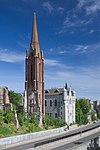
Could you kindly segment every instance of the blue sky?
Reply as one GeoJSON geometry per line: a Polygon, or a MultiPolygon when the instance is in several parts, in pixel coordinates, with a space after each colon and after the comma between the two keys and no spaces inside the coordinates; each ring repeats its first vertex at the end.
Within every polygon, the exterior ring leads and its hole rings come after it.
{"type": "Polygon", "coordinates": [[[33,17],[34,10],[36,13],[40,47],[44,51],[45,63],[45,88],[63,87],[66,82],[73,87],[76,91],[78,98],[83,97],[89,98],[95,100],[100,98],[100,0],[0,0],[0,71],[0,86],[8,86],[9,89],[18,92],[23,92],[24,90],[25,55],[26,48],[29,48],[31,36],[33,17]]]}

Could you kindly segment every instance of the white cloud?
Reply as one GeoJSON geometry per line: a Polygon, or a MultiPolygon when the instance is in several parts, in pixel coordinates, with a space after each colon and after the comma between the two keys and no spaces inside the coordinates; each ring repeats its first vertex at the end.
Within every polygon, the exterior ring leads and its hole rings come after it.
{"type": "Polygon", "coordinates": [[[13,52],[8,49],[1,49],[0,47],[0,61],[8,62],[12,63],[16,62],[20,62],[24,60],[25,56],[24,54],[18,54],[15,52],[13,52]]]}
{"type": "Polygon", "coordinates": [[[81,45],[83,44],[77,45],[71,45],[67,46],[70,52],[72,50],[76,53],[85,53],[83,54],[87,53],[85,54],[90,53],[91,53],[95,51],[99,51],[100,49],[100,43],[94,43],[96,44],[86,45],[81,45]]]}
{"type": "Polygon", "coordinates": [[[29,46],[23,43],[24,42],[17,41],[17,44],[22,47],[26,49],[29,47],[29,46]]]}
{"type": "Polygon", "coordinates": [[[78,0],[78,1],[77,5],[66,13],[66,17],[63,23],[63,26],[58,33],[63,33],[67,32],[69,28],[73,28],[73,27],[77,28],[82,27],[86,27],[86,25],[93,23],[95,21],[95,17],[100,16],[98,15],[100,12],[100,1],[98,0],[78,0]]]}
{"type": "Polygon", "coordinates": [[[58,62],[60,61],[50,59],[45,59],[44,61],[45,65],[52,66],[59,66],[62,65],[58,62]]]}
{"type": "Polygon", "coordinates": [[[54,9],[50,2],[48,0],[46,3],[45,1],[42,5],[44,8],[45,9],[50,13],[52,13],[54,9]]]}
{"type": "Polygon", "coordinates": [[[64,50],[62,51],[57,52],[60,54],[64,54],[68,52],[64,50]]]}
{"type": "Polygon", "coordinates": [[[58,10],[62,15],[64,11],[64,8],[62,7],[58,7],[58,10]]]}
{"type": "Polygon", "coordinates": [[[87,33],[91,34],[94,33],[94,30],[92,29],[87,33]]]}
{"type": "Polygon", "coordinates": [[[100,12],[100,1],[99,0],[95,0],[93,3],[86,7],[86,11],[87,15],[93,14],[91,15],[93,15],[97,13],[99,10],[100,12]]]}

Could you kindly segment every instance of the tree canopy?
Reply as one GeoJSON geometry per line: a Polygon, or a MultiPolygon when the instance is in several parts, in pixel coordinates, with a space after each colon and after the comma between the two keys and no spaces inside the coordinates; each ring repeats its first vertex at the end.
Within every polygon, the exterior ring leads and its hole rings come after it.
{"type": "Polygon", "coordinates": [[[88,120],[87,116],[90,110],[90,104],[88,100],[89,99],[82,98],[78,100],[76,100],[76,123],[79,124],[85,124],[89,121],[88,120]]]}
{"type": "Polygon", "coordinates": [[[9,93],[10,103],[11,103],[15,105],[15,107],[17,107],[21,104],[22,98],[21,94],[17,93],[13,91],[9,91],[8,95],[9,93]]]}

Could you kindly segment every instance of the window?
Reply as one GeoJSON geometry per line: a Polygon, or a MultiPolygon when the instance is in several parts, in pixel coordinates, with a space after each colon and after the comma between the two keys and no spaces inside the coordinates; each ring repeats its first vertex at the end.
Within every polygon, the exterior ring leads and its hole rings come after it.
{"type": "Polygon", "coordinates": [[[57,106],[57,100],[55,98],[55,106],[57,106]]]}
{"type": "Polygon", "coordinates": [[[45,106],[47,106],[47,100],[45,100],[45,106]]]}
{"type": "Polygon", "coordinates": [[[62,116],[62,111],[61,114],[62,116]]]}
{"type": "Polygon", "coordinates": [[[50,113],[50,118],[52,115],[52,113],[50,113]]]}
{"type": "Polygon", "coordinates": [[[55,93],[58,93],[60,91],[57,89],[56,88],[55,93]]]}
{"type": "Polygon", "coordinates": [[[46,90],[45,93],[49,93],[49,90],[46,90]]]}
{"type": "Polygon", "coordinates": [[[57,118],[57,113],[55,113],[55,118],[57,118]]]}
{"type": "Polygon", "coordinates": [[[74,96],[73,90],[72,92],[71,90],[71,95],[74,96]]]}
{"type": "Polygon", "coordinates": [[[31,82],[33,79],[33,74],[32,63],[31,66],[31,82]]]}
{"type": "Polygon", "coordinates": [[[52,108],[52,100],[50,100],[50,105],[52,108]]]}
{"type": "Polygon", "coordinates": [[[39,80],[41,83],[41,63],[39,63],[39,80]]]}
{"type": "Polygon", "coordinates": [[[70,105],[71,103],[71,97],[70,99],[70,105]]]}

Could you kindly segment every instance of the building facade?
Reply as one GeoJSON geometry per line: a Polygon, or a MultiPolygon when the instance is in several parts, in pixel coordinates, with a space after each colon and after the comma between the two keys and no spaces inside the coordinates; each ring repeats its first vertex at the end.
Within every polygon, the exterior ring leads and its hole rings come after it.
{"type": "Polygon", "coordinates": [[[38,36],[36,20],[36,15],[34,12],[34,19],[32,29],[32,35],[31,39],[30,48],[29,50],[26,50],[26,57],[25,64],[26,68],[25,75],[25,95],[24,108],[27,113],[28,111],[28,115],[29,115],[34,112],[37,114],[39,121],[40,124],[42,124],[42,118],[45,112],[44,107],[45,109],[44,98],[44,63],[43,52],[40,51],[39,41],[38,40],[38,36]]]}
{"type": "Polygon", "coordinates": [[[73,91],[71,85],[69,89],[66,83],[66,85],[65,88],[50,89],[46,89],[45,92],[45,114],[48,115],[52,116],[53,117],[58,118],[64,121],[68,124],[75,123],[75,106],[76,98],[76,94],[74,90],[73,91]]]}
{"type": "Polygon", "coordinates": [[[10,103],[8,93],[8,88],[6,87],[0,87],[0,109],[5,110],[8,104],[9,106],[10,103]]]}

